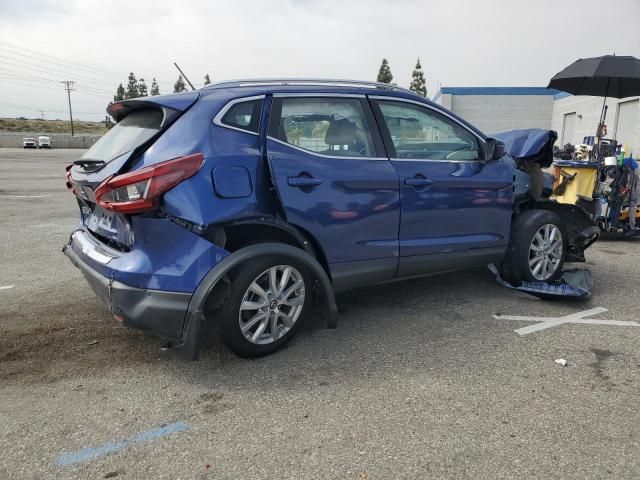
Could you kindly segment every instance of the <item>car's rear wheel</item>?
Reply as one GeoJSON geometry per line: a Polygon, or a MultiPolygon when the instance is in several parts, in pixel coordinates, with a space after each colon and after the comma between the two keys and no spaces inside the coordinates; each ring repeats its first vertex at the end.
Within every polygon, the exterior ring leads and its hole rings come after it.
{"type": "Polygon", "coordinates": [[[503,274],[508,281],[515,285],[519,285],[523,282],[541,281],[546,282],[554,281],[561,276],[567,248],[566,235],[560,219],[554,212],[543,210],[528,210],[521,213],[513,222],[509,249],[503,265],[503,274]]]}
{"type": "Polygon", "coordinates": [[[232,279],[230,292],[222,307],[220,322],[221,335],[226,345],[237,354],[244,357],[254,357],[269,354],[281,347],[292,338],[299,328],[305,315],[310,307],[312,278],[303,264],[283,256],[267,256],[244,263],[235,271],[232,279]]]}

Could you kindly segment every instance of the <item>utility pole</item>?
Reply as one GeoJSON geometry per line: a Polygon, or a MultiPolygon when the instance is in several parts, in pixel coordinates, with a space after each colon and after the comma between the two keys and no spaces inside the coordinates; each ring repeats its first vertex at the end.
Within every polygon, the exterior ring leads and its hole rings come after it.
{"type": "Polygon", "coordinates": [[[40,109],[41,115],[42,120],[44,120],[44,115],[45,111],[41,110],[40,109]]]}
{"type": "Polygon", "coordinates": [[[71,127],[71,133],[72,137],[74,136],[73,119],[72,114],[72,110],[70,97],[70,93],[73,89],[73,86],[74,82],[72,81],[62,81],[62,82],[65,86],[65,90],[67,91],[68,97],[69,110],[71,127]]]}

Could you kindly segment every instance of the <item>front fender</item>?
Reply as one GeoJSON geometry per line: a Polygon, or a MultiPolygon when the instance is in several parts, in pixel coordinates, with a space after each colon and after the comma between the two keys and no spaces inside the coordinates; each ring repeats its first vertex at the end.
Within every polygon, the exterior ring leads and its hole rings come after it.
{"type": "Polygon", "coordinates": [[[305,264],[319,284],[325,299],[325,311],[327,328],[335,328],[337,324],[337,308],[332,284],[327,273],[316,259],[305,251],[287,244],[275,243],[264,243],[253,245],[240,249],[226,257],[209,272],[199,285],[192,297],[185,318],[181,343],[173,348],[186,359],[195,360],[198,356],[201,325],[204,319],[203,311],[205,303],[216,285],[234,268],[243,262],[265,255],[282,255],[291,257],[305,264]]]}

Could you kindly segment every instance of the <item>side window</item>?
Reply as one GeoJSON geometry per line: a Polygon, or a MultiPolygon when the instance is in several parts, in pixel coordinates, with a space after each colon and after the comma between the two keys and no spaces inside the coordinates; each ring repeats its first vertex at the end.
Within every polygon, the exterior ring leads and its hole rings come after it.
{"type": "Polygon", "coordinates": [[[466,160],[471,161],[481,159],[479,144],[476,136],[455,122],[436,112],[427,108],[416,105],[394,101],[378,101],[379,105],[396,151],[396,158],[451,160],[466,160]]]}
{"type": "Polygon", "coordinates": [[[258,133],[259,129],[260,115],[262,106],[262,99],[255,99],[234,104],[229,108],[220,120],[222,124],[234,128],[244,130],[255,133],[258,133]]]}
{"type": "Polygon", "coordinates": [[[280,108],[281,112],[279,120],[273,119],[279,123],[269,126],[273,136],[286,143],[323,155],[353,157],[375,157],[375,150],[371,133],[368,127],[360,98],[327,98],[293,97],[281,99],[280,108]]]}

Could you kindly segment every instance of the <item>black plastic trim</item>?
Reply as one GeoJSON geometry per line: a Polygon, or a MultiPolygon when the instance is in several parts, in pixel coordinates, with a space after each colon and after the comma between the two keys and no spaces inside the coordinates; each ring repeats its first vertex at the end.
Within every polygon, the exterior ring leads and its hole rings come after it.
{"type": "Polygon", "coordinates": [[[335,263],[329,265],[333,282],[334,289],[336,293],[340,293],[367,286],[392,280],[396,272],[398,265],[398,257],[392,257],[390,258],[335,263]]]}
{"type": "Polygon", "coordinates": [[[396,280],[412,277],[416,277],[442,273],[470,268],[476,266],[483,266],[489,263],[496,263],[502,260],[505,256],[507,247],[493,247],[468,250],[446,253],[442,253],[416,256],[400,257],[396,280]]]}

